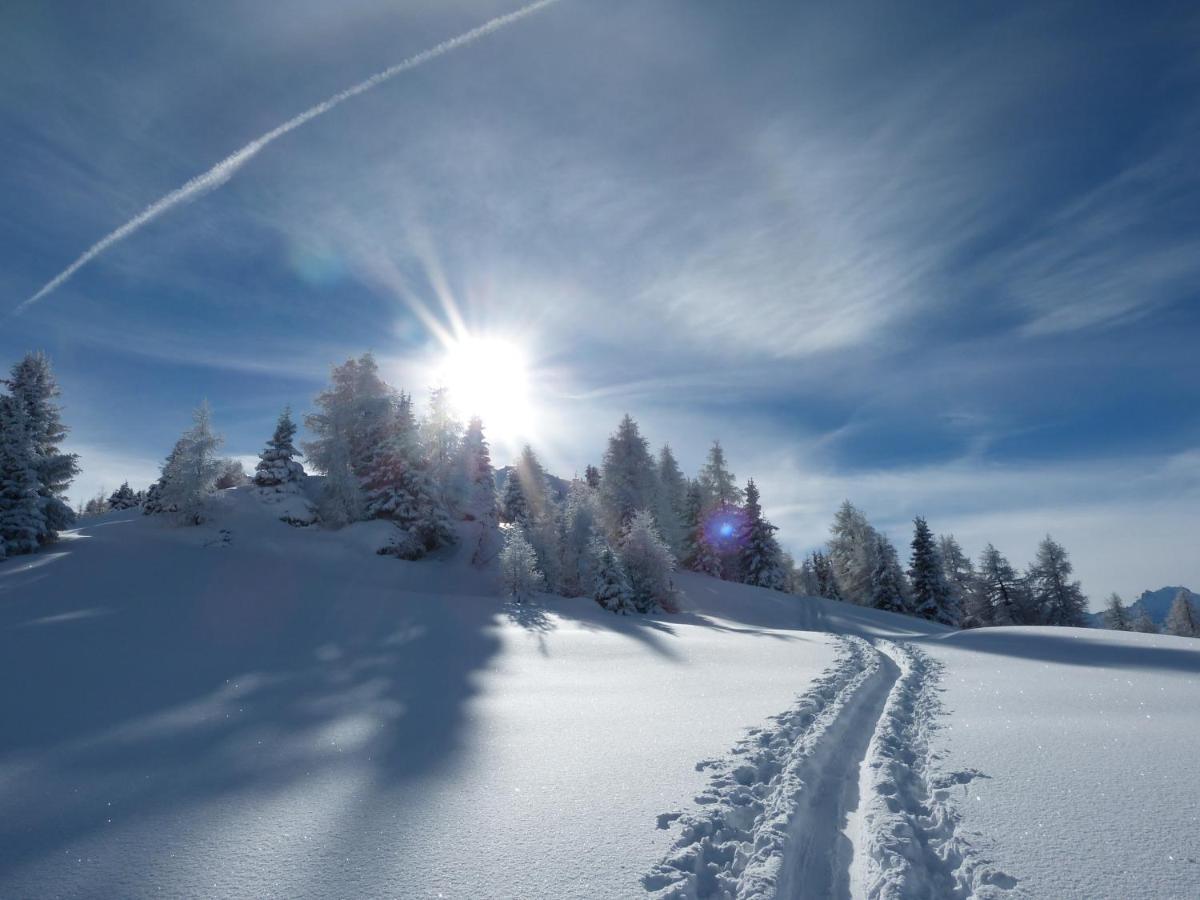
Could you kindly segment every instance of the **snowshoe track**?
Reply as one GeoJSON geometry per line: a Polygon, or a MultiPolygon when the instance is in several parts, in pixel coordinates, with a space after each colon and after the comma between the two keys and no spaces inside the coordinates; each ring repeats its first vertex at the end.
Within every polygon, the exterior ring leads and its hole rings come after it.
{"type": "Polygon", "coordinates": [[[941,665],[909,645],[844,636],[836,660],[788,711],[772,718],[767,726],[753,730],[733,748],[731,760],[698,762],[697,769],[716,769],[708,788],[694,799],[701,808],[694,813],[659,815],[659,828],[680,824],[682,831],[664,860],[641,878],[644,887],[658,898],[720,898],[724,900],[823,897],[887,899],[928,897],[987,900],[1009,896],[1017,881],[983,861],[960,832],[951,789],[979,776],[976,772],[937,773],[929,744],[940,709],[937,685],[941,665]]]}

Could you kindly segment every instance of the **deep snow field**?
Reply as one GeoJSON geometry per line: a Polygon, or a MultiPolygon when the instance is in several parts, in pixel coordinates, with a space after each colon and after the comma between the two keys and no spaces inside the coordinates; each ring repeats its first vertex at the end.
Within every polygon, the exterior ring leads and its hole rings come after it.
{"type": "Polygon", "coordinates": [[[685,612],[622,619],[581,598],[516,608],[499,600],[494,571],[471,567],[469,525],[460,551],[414,564],[374,555],[389,526],[368,522],[337,532],[289,527],[248,488],[225,492],[211,524],[189,529],[127,511],[91,519],[47,552],[0,562],[0,897],[467,897],[471,898],[808,897],[1198,898],[1200,889],[1200,641],[1079,629],[1009,628],[960,633],[885,613],[681,574],[685,612]]]}

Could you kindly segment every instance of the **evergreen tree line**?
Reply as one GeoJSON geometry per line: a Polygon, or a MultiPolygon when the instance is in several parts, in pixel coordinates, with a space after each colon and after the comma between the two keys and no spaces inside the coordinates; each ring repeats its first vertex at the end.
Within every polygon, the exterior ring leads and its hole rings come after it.
{"type": "Polygon", "coordinates": [[[776,528],[764,517],[758,488],[752,479],[741,489],[728,468],[721,443],[715,441],[696,479],[685,478],[669,443],[653,454],[634,419],[626,414],[609,440],[599,467],[588,465],[582,477],[573,478],[560,499],[532,448],[525,447],[518,461],[506,474],[499,496],[499,519],[508,526],[501,561],[506,590],[519,598],[543,590],[566,596],[589,596],[617,614],[676,608],[673,572],[681,568],[778,590],[788,590],[794,567],[775,539],[776,528]]]}
{"type": "MultiPolygon", "coordinates": [[[[974,564],[951,535],[935,536],[922,516],[915,518],[909,565],[903,569],[895,546],[848,500],[836,513],[826,548],[809,554],[798,566],[780,547],[753,478],[740,487],[717,440],[694,479],[684,475],[669,444],[654,453],[628,414],[611,435],[599,467],[590,465],[562,491],[555,490],[533,449],[526,446],[499,490],[481,420],[474,418],[465,426],[452,415],[446,389],[432,389],[425,417],[417,420],[410,395],[385,384],[370,353],[333,368],[329,386],[315,398],[315,411],[304,418],[313,439],[302,446],[310,465],[324,476],[314,517],[284,520],[335,528],[362,519],[386,519],[396,524],[396,539],[383,551],[411,560],[457,540],[455,521],[480,523],[476,563],[496,557],[497,525],[504,523],[500,564],[506,590],[520,599],[539,591],[594,598],[605,608],[621,613],[675,608],[674,571],[683,569],[791,593],[832,598],[967,628],[994,625],[1086,625],[1087,603],[1065,549],[1047,535],[1030,565],[1021,573],[990,543],[974,564]]],[[[77,457],[60,449],[67,432],[60,415],[58,387],[45,354],[31,353],[13,367],[0,395],[0,557],[35,551],[75,521],[64,494],[79,469],[77,457]]],[[[251,482],[240,462],[218,456],[222,438],[213,431],[211,409],[203,403],[163,464],[159,479],[145,491],[134,491],[126,482],[106,497],[103,492],[80,507],[84,514],[139,507],[148,514],[167,513],[190,525],[204,520],[208,497],[217,490],[251,482]]],[[[285,408],[261,454],[252,481],[264,495],[307,497],[292,413],[285,408]]],[[[1192,596],[1182,590],[1172,605],[1164,630],[1171,634],[1200,637],[1200,613],[1192,596]]],[[[1143,609],[1135,616],[1114,593],[1105,612],[1106,625],[1118,630],[1157,631],[1143,609]]]]}
{"type": "Polygon", "coordinates": [[[1066,550],[1048,535],[1041,541],[1035,560],[1020,574],[993,545],[988,544],[976,565],[963,551],[953,535],[935,536],[923,517],[915,517],[909,566],[903,570],[895,547],[886,536],[873,527],[862,512],[846,500],[835,515],[826,551],[815,551],[804,559],[798,571],[799,592],[901,613],[964,628],[998,625],[1037,625],[1086,626],[1087,599],[1077,581],[1071,579],[1073,568],[1066,550]]]}

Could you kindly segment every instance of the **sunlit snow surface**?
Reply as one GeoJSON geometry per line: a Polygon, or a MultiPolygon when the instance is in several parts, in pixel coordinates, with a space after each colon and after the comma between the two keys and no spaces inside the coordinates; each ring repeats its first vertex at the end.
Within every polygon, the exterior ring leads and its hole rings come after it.
{"type": "Polygon", "coordinates": [[[505,610],[491,576],[458,558],[410,563],[373,555],[387,528],[375,522],[336,533],[285,526],[247,490],[228,492],[215,523],[189,530],[125,512],[96,519],[50,553],[0,562],[0,897],[157,896],[645,897],[642,876],[668,855],[680,829],[661,813],[697,814],[711,775],[700,761],[726,759],[739,739],[784,712],[834,664],[846,634],[917,648],[940,662],[943,711],[930,748],[948,772],[976,770],[982,775],[952,788],[963,832],[1029,896],[1193,897],[1200,882],[1196,737],[1200,723],[1200,641],[1095,632],[1012,629],[961,635],[891,616],[681,575],[688,612],[671,616],[617,618],[582,600],[548,602],[545,612],[505,610]]]}

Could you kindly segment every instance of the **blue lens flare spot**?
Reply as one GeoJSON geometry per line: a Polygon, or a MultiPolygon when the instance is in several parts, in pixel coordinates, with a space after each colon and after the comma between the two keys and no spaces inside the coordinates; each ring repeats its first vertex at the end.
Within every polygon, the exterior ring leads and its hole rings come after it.
{"type": "Polygon", "coordinates": [[[719,532],[722,537],[728,537],[732,536],[734,529],[732,523],[725,522],[720,525],[719,532]]]}

